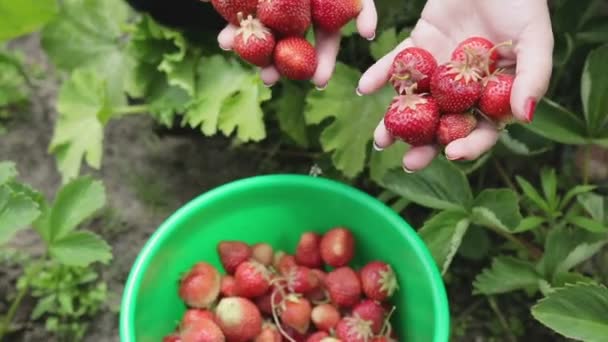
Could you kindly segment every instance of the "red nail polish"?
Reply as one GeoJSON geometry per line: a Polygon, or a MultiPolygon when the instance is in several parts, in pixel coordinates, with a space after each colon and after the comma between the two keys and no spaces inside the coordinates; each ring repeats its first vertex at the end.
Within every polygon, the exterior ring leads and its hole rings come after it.
{"type": "Polygon", "coordinates": [[[528,122],[532,122],[535,112],[537,102],[536,98],[532,97],[529,97],[526,102],[525,109],[525,118],[528,122]]]}

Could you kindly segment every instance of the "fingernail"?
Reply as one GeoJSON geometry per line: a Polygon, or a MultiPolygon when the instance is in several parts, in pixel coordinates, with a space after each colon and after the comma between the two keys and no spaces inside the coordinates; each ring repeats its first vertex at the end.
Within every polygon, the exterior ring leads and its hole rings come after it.
{"type": "Polygon", "coordinates": [[[264,82],[264,86],[268,88],[272,87],[273,85],[274,87],[274,83],[269,84],[265,83],[264,82]]]}
{"type": "Polygon", "coordinates": [[[535,97],[530,97],[526,100],[525,111],[525,118],[528,123],[532,122],[535,112],[537,101],[535,97]]]}
{"type": "Polygon", "coordinates": [[[363,95],[357,86],[356,90],[356,94],[359,96],[363,96],[363,95]]]}
{"type": "Polygon", "coordinates": [[[316,90],[320,91],[324,91],[327,87],[328,84],[327,83],[322,86],[318,86],[314,87],[316,88],[316,90]]]}
{"type": "Polygon", "coordinates": [[[412,171],[406,168],[404,164],[402,167],[403,167],[404,172],[409,173],[407,174],[411,174],[415,171],[412,171]]]}
{"type": "Polygon", "coordinates": [[[446,155],[446,158],[451,161],[457,161],[465,159],[462,157],[451,157],[448,155],[446,155]]]}
{"type": "Polygon", "coordinates": [[[231,49],[229,48],[225,48],[224,46],[220,45],[219,46],[220,48],[225,51],[231,51],[231,49]]]}
{"type": "Polygon", "coordinates": [[[383,148],[377,145],[377,144],[374,140],[373,144],[373,148],[377,151],[383,151],[383,148]]]}
{"type": "Polygon", "coordinates": [[[375,31],[372,36],[366,39],[369,41],[373,41],[375,39],[376,35],[375,31]]]}

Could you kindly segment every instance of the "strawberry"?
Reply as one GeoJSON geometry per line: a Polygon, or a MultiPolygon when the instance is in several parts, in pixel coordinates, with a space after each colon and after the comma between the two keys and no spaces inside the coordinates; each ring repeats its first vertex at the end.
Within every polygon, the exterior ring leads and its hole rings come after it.
{"type": "Polygon", "coordinates": [[[233,274],[238,266],[243,262],[247,260],[251,257],[252,253],[250,246],[242,242],[238,241],[223,241],[218,244],[217,249],[220,259],[221,263],[228,274],[233,274]]]}
{"type": "Polygon", "coordinates": [[[318,331],[309,336],[306,342],[319,342],[327,340],[326,338],[330,336],[329,335],[327,332],[323,331],[318,331]]]}
{"type": "Polygon", "coordinates": [[[367,321],[355,316],[350,316],[342,319],[338,324],[336,328],[336,334],[339,339],[343,341],[354,342],[367,342],[371,340],[374,335],[371,328],[372,324],[372,321],[367,321]]]}
{"type": "Polygon", "coordinates": [[[329,293],[329,296],[331,300],[335,305],[346,308],[351,307],[358,303],[361,295],[361,284],[359,278],[352,268],[348,267],[340,267],[327,274],[325,281],[325,285],[329,293]]]}
{"type": "Polygon", "coordinates": [[[479,100],[478,107],[483,113],[487,117],[499,123],[508,122],[512,120],[512,112],[510,104],[511,90],[514,79],[513,75],[500,73],[500,74],[493,75],[484,80],[485,86],[482,92],[479,100]]]}
{"type": "Polygon", "coordinates": [[[181,279],[179,289],[179,297],[190,307],[203,309],[210,307],[215,301],[219,295],[221,276],[217,269],[205,262],[199,262],[193,266],[185,276],[181,279]]]}
{"type": "Polygon", "coordinates": [[[259,243],[252,246],[252,253],[253,259],[262,264],[266,266],[270,266],[273,261],[274,251],[272,246],[266,243],[259,243]]]}
{"type": "Polygon", "coordinates": [[[273,266],[280,274],[285,275],[289,273],[291,269],[297,266],[297,264],[294,256],[287,254],[282,251],[278,251],[280,252],[275,253],[274,257],[273,266]]]}
{"type": "Polygon", "coordinates": [[[257,11],[257,15],[263,24],[281,35],[285,37],[292,36],[303,36],[311,24],[311,4],[310,0],[259,0],[257,11]]]}
{"type": "Polygon", "coordinates": [[[235,26],[239,26],[239,13],[241,13],[243,17],[250,15],[255,15],[258,3],[258,0],[211,0],[212,5],[218,14],[219,14],[227,21],[235,26]]]}
{"type": "Polygon", "coordinates": [[[242,59],[252,64],[260,67],[264,67],[271,64],[273,51],[276,43],[273,34],[258,20],[249,15],[247,18],[241,21],[240,27],[236,32],[233,49],[242,59]]]}
{"type": "Polygon", "coordinates": [[[273,311],[273,306],[271,302],[272,298],[273,292],[276,292],[274,296],[274,306],[279,305],[282,299],[281,291],[277,290],[276,284],[270,287],[268,292],[259,297],[255,298],[255,303],[261,312],[268,315],[272,315],[273,311]]]}
{"type": "Polygon", "coordinates": [[[327,264],[333,267],[339,267],[347,265],[353,259],[355,248],[355,240],[353,234],[347,229],[343,227],[335,227],[324,234],[320,244],[320,251],[323,261],[327,264]]]}
{"type": "Polygon", "coordinates": [[[312,78],[316,70],[318,62],[315,49],[306,39],[298,37],[289,37],[278,41],[275,48],[274,55],[274,63],[280,74],[292,80],[308,80],[312,78]]]}
{"type": "Polygon", "coordinates": [[[274,324],[267,322],[266,321],[263,325],[261,333],[257,336],[253,342],[282,342],[282,337],[276,326],[274,324]]]}
{"type": "Polygon", "coordinates": [[[201,319],[203,320],[196,321],[181,330],[180,334],[181,342],[223,342],[227,340],[222,331],[216,323],[209,319],[201,319]]]}
{"type": "Polygon", "coordinates": [[[433,97],[409,93],[409,90],[407,94],[396,96],[389,107],[384,117],[384,124],[387,130],[395,137],[413,146],[427,145],[434,142],[436,129],[439,123],[439,109],[433,97]]]}
{"type": "Polygon", "coordinates": [[[261,333],[262,327],[262,319],[260,311],[249,299],[241,297],[228,297],[220,300],[216,308],[216,321],[229,342],[244,342],[252,340],[261,333]]]}
{"type": "Polygon", "coordinates": [[[452,141],[466,137],[473,131],[477,124],[477,119],[470,113],[448,113],[441,116],[437,132],[437,139],[440,144],[444,146],[452,142],[452,141]]]}
{"type": "Polygon", "coordinates": [[[325,331],[329,332],[330,330],[335,328],[338,323],[341,319],[341,315],[337,308],[330,304],[321,304],[316,306],[312,309],[311,316],[311,320],[318,330],[325,331]]]}
{"type": "Polygon", "coordinates": [[[324,301],[326,298],[326,294],[324,286],[324,282],[326,275],[326,273],[318,269],[312,269],[311,272],[317,277],[319,282],[317,287],[311,291],[306,294],[306,297],[314,303],[324,301]]]}
{"type": "Polygon", "coordinates": [[[430,90],[438,105],[440,110],[444,112],[463,112],[475,105],[481,95],[482,90],[482,86],[479,81],[480,77],[479,71],[464,62],[451,62],[439,66],[431,77],[430,90]]]}
{"type": "Polygon", "coordinates": [[[306,342],[308,337],[308,333],[300,333],[292,327],[286,325],[282,327],[283,331],[289,336],[290,336],[292,340],[288,340],[291,342],[295,341],[296,342],[306,342]]]}
{"type": "Polygon", "coordinates": [[[220,290],[221,295],[225,297],[227,297],[236,296],[237,294],[236,286],[236,282],[234,277],[230,275],[223,275],[221,279],[220,290]]]}
{"type": "Polygon", "coordinates": [[[363,291],[368,298],[374,300],[381,302],[385,301],[393,295],[398,288],[398,284],[396,276],[391,266],[385,262],[379,261],[371,261],[364,266],[360,271],[360,275],[363,291]]]}
{"type": "Polygon", "coordinates": [[[291,268],[289,272],[286,276],[288,289],[292,292],[303,294],[306,294],[318,288],[320,284],[320,278],[308,268],[304,266],[296,266],[291,268]]]}
{"type": "Polygon", "coordinates": [[[162,342],[182,342],[181,338],[178,333],[174,333],[164,336],[162,342]]]}
{"type": "Polygon", "coordinates": [[[262,295],[269,289],[270,283],[270,274],[265,266],[256,261],[251,260],[242,263],[237,267],[234,278],[235,278],[236,291],[239,296],[249,298],[257,297],[262,295]]]}
{"type": "Polygon", "coordinates": [[[319,268],[323,266],[323,261],[321,257],[319,246],[322,238],[322,236],[313,232],[307,232],[302,234],[296,248],[295,256],[297,264],[311,268],[319,268]]]}
{"type": "Polygon", "coordinates": [[[383,326],[386,312],[382,306],[378,302],[368,299],[363,300],[354,307],[352,311],[353,316],[357,316],[364,320],[372,322],[371,329],[374,334],[379,334],[383,326]]]}
{"type": "Polygon", "coordinates": [[[204,320],[209,320],[214,321],[215,317],[213,313],[207,310],[193,309],[188,309],[184,314],[181,321],[180,327],[183,329],[199,321],[204,320]]]}
{"type": "Polygon", "coordinates": [[[362,8],[362,0],[311,0],[312,16],[312,21],[315,26],[326,32],[337,32],[350,21],[358,16],[362,8]]]}
{"type": "Polygon", "coordinates": [[[310,303],[307,299],[297,295],[291,294],[283,301],[283,305],[280,316],[282,322],[296,331],[301,334],[305,334],[308,330],[310,326],[312,308],[310,303]]]}
{"type": "Polygon", "coordinates": [[[459,43],[452,53],[451,60],[455,61],[464,62],[468,60],[471,66],[478,69],[483,75],[489,68],[489,72],[494,72],[499,58],[498,52],[494,47],[494,43],[483,37],[471,37],[459,43]],[[489,60],[489,65],[485,67],[489,60]]]}
{"type": "Polygon", "coordinates": [[[431,77],[437,67],[437,61],[431,53],[424,49],[416,47],[408,47],[400,52],[394,59],[389,72],[389,80],[399,95],[405,93],[406,89],[416,84],[416,91],[421,93],[428,92],[430,88],[430,83],[431,77]]]}

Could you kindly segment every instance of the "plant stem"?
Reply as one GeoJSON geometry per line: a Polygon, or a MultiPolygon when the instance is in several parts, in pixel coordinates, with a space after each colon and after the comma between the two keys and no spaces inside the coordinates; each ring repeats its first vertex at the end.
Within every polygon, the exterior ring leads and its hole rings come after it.
{"type": "Polygon", "coordinates": [[[143,114],[149,112],[149,106],[146,104],[142,104],[138,105],[131,105],[123,107],[115,108],[114,113],[118,116],[128,115],[135,114],[143,114]]]}
{"type": "Polygon", "coordinates": [[[497,170],[499,175],[505,184],[517,193],[517,189],[514,184],[509,177],[505,169],[495,157],[492,157],[495,166],[497,170]]]}
{"type": "Polygon", "coordinates": [[[516,236],[502,230],[503,229],[488,226],[489,229],[513,243],[517,245],[528,252],[528,253],[534,260],[538,260],[542,257],[543,253],[539,248],[532,244],[516,236]]]}
{"type": "Polygon", "coordinates": [[[498,318],[500,323],[504,330],[507,336],[509,341],[513,342],[517,342],[516,338],[511,331],[505,318],[502,314],[494,297],[488,297],[488,301],[491,308],[498,318]]]}
{"type": "Polygon", "coordinates": [[[584,150],[584,154],[583,163],[582,168],[583,166],[583,178],[583,184],[587,186],[589,179],[589,171],[591,155],[591,145],[585,145],[584,150]]]}
{"type": "Polygon", "coordinates": [[[0,325],[0,341],[2,341],[4,336],[9,330],[12,322],[19,306],[21,302],[27,293],[29,286],[29,282],[25,282],[27,283],[21,288],[11,304],[8,311],[0,325]]]}

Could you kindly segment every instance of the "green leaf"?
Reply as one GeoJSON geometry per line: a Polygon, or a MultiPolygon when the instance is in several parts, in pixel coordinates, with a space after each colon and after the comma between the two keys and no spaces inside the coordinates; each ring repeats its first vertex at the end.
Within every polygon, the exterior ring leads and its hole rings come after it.
{"type": "Polygon", "coordinates": [[[566,218],[568,222],[578,227],[595,233],[608,232],[608,227],[601,222],[596,220],[581,216],[573,216],[566,218]]]}
{"type": "Polygon", "coordinates": [[[0,0],[0,27],[0,41],[4,41],[31,33],[37,30],[50,20],[57,12],[57,0],[0,0]]]}
{"type": "Polygon", "coordinates": [[[516,233],[520,233],[536,229],[538,227],[546,221],[543,217],[535,216],[529,216],[522,219],[517,227],[511,232],[516,233]]]}
{"type": "Polygon", "coordinates": [[[587,193],[596,189],[596,186],[592,185],[578,185],[569,190],[566,194],[561,202],[560,207],[559,209],[562,210],[568,205],[573,198],[585,193],[587,193]]]}
{"type": "Polygon", "coordinates": [[[516,176],[516,179],[521,188],[524,193],[524,195],[543,211],[548,214],[551,214],[552,212],[548,204],[528,181],[523,178],[519,176],[516,176]]]}
{"type": "MultiPolygon", "coordinates": [[[[29,90],[27,86],[23,68],[21,56],[10,52],[5,52],[0,50],[0,110],[9,105],[14,105],[24,103],[28,100],[29,90]]],[[[0,118],[2,115],[0,112],[0,118]]]]}
{"type": "Polygon", "coordinates": [[[347,24],[343,26],[341,30],[341,34],[343,37],[347,37],[357,33],[357,29],[355,20],[352,20],[347,23],[347,24]]]}
{"type": "Polygon", "coordinates": [[[608,69],[606,62],[608,59],[608,45],[604,45],[594,50],[588,55],[583,72],[581,83],[581,96],[588,130],[593,133],[593,137],[597,137],[600,132],[604,132],[608,123],[608,97],[605,96],[608,91],[608,69]]]}
{"type": "Polygon", "coordinates": [[[402,167],[402,159],[409,147],[407,144],[401,143],[396,143],[381,151],[372,151],[369,165],[370,167],[370,176],[373,181],[381,185],[384,177],[389,170],[402,167]]]}
{"type": "Polygon", "coordinates": [[[88,231],[72,231],[60,239],[53,242],[50,247],[50,255],[59,262],[65,265],[70,266],[85,267],[95,262],[100,262],[106,264],[112,259],[111,248],[100,236],[88,231]]]}
{"type": "Polygon", "coordinates": [[[333,118],[321,134],[320,138],[321,146],[325,152],[332,152],[332,160],[337,169],[343,172],[346,176],[351,178],[356,176],[363,170],[373,132],[375,128],[383,116],[389,103],[394,95],[394,90],[387,86],[375,94],[370,96],[360,97],[353,95],[360,76],[359,71],[342,63],[338,63],[331,81],[324,92],[310,92],[306,101],[305,119],[308,124],[319,124],[329,118],[333,118]]]}
{"type": "Polygon", "coordinates": [[[245,68],[234,59],[226,59],[219,55],[215,55],[211,57],[205,57],[198,65],[196,91],[193,101],[184,117],[184,122],[194,128],[200,125],[202,133],[209,136],[217,133],[218,129],[228,136],[236,129],[238,139],[245,142],[250,141],[260,141],[266,137],[266,133],[263,118],[264,114],[259,104],[271,98],[271,91],[264,86],[258,74],[245,68]]]}
{"type": "Polygon", "coordinates": [[[608,334],[608,290],[604,285],[588,284],[584,284],[568,285],[553,292],[533,306],[531,310],[532,316],[546,326],[564,336],[572,339],[588,341],[591,342],[596,341],[598,342],[605,341],[608,334]]]}
{"type": "Polygon", "coordinates": [[[585,31],[577,32],[575,36],[577,41],[582,43],[593,44],[603,44],[608,43],[608,22],[602,21],[598,21],[598,22],[585,28],[585,31]]]}
{"type": "Polygon", "coordinates": [[[60,13],[46,26],[42,33],[42,45],[55,65],[62,70],[70,71],[84,67],[96,70],[97,74],[104,77],[107,81],[107,95],[114,106],[124,105],[126,101],[124,94],[126,79],[133,65],[132,57],[125,53],[125,48],[122,37],[123,33],[121,28],[126,22],[129,12],[128,4],[121,0],[63,0],[60,13]]]}
{"type": "Polygon", "coordinates": [[[38,301],[30,316],[31,320],[36,320],[46,313],[51,311],[56,305],[56,300],[57,296],[54,294],[50,294],[38,300],[38,301]]]}
{"type": "Polygon", "coordinates": [[[512,257],[506,256],[502,256],[494,259],[491,268],[484,269],[476,278],[473,284],[474,288],[473,294],[483,294],[488,295],[505,293],[518,290],[538,289],[538,281],[542,279],[538,273],[534,270],[534,265],[529,262],[512,257]]]}
{"type": "Polygon", "coordinates": [[[544,195],[547,200],[549,207],[553,210],[557,209],[558,204],[557,201],[557,178],[555,173],[555,169],[549,169],[545,168],[541,170],[541,183],[544,195]]]}
{"type": "Polygon", "coordinates": [[[603,197],[594,193],[584,193],[577,196],[577,201],[593,219],[601,223],[606,222],[605,205],[604,197],[603,197]]]}
{"type": "Polygon", "coordinates": [[[580,283],[597,284],[595,280],[585,276],[579,273],[573,272],[566,272],[560,273],[555,275],[552,285],[555,288],[564,287],[565,285],[572,284],[580,283]]]}
{"type": "Polygon", "coordinates": [[[23,193],[15,193],[7,186],[5,185],[0,187],[0,246],[11,240],[18,231],[25,228],[34,221],[40,212],[36,203],[23,193]]]}
{"type": "Polygon", "coordinates": [[[81,177],[70,182],[60,189],[54,202],[50,215],[50,227],[51,231],[49,235],[51,242],[60,239],[73,230],[81,223],[92,215],[98,210],[104,206],[106,200],[104,187],[101,181],[96,181],[89,177],[81,177]]]}
{"type": "Polygon", "coordinates": [[[277,110],[276,112],[279,126],[283,132],[284,132],[299,145],[303,147],[308,147],[309,145],[304,114],[304,110],[306,95],[306,91],[294,83],[296,82],[286,81],[281,84],[283,84],[282,95],[277,102],[277,110]]]}
{"type": "Polygon", "coordinates": [[[14,162],[6,161],[2,161],[4,162],[0,162],[0,186],[13,179],[18,175],[15,163],[14,162]]]}
{"type": "Polygon", "coordinates": [[[443,158],[438,157],[425,169],[413,174],[407,174],[401,169],[388,171],[382,182],[386,188],[414,202],[426,207],[437,209],[461,209],[468,208],[472,201],[472,193],[468,182],[464,174],[452,163],[443,158]]]}
{"type": "Polygon", "coordinates": [[[370,52],[372,56],[375,60],[378,60],[393,50],[395,47],[409,36],[409,30],[403,30],[397,33],[395,27],[391,27],[381,32],[381,33],[370,45],[370,52]]]}
{"type": "Polygon", "coordinates": [[[486,257],[491,247],[491,242],[487,230],[482,228],[478,226],[471,226],[467,231],[463,239],[460,247],[458,251],[458,255],[468,259],[475,260],[481,260],[486,257]]]}
{"type": "Polygon", "coordinates": [[[540,154],[550,150],[552,145],[551,141],[525,128],[521,125],[511,125],[500,133],[499,140],[502,145],[511,152],[518,155],[531,156],[540,154]]]}
{"type": "Polygon", "coordinates": [[[473,221],[478,224],[501,229],[509,232],[518,227],[522,219],[519,206],[517,194],[513,190],[507,189],[486,189],[479,194],[473,203],[473,221]]]}
{"type": "Polygon", "coordinates": [[[75,177],[79,174],[82,161],[86,160],[87,164],[94,168],[99,168],[101,163],[104,119],[109,117],[111,112],[105,90],[105,85],[95,71],[79,69],[74,71],[71,78],[61,86],[57,106],[59,117],[55,127],[54,135],[49,147],[49,151],[55,154],[64,183],[75,177]]]}
{"type": "Polygon", "coordinates": [[[443,275],[448,270],[453,258],[460,246],[463,238],[466,233],[470,223],[466,213],[457,211],[443,211],[425,222],[419,233],[424,242],[425,242],[441,272],[443,275]]]}
{"type": "Polygon", "coordinates": [[[532,123],[524,126],[526,128],[544,137],[557,142],[565,144],[582,145],[587,143],[587,137],[585,123],[577,116],[558,104],[544,97],[538,104],[535,112],[535,116],[532,123]]]}

